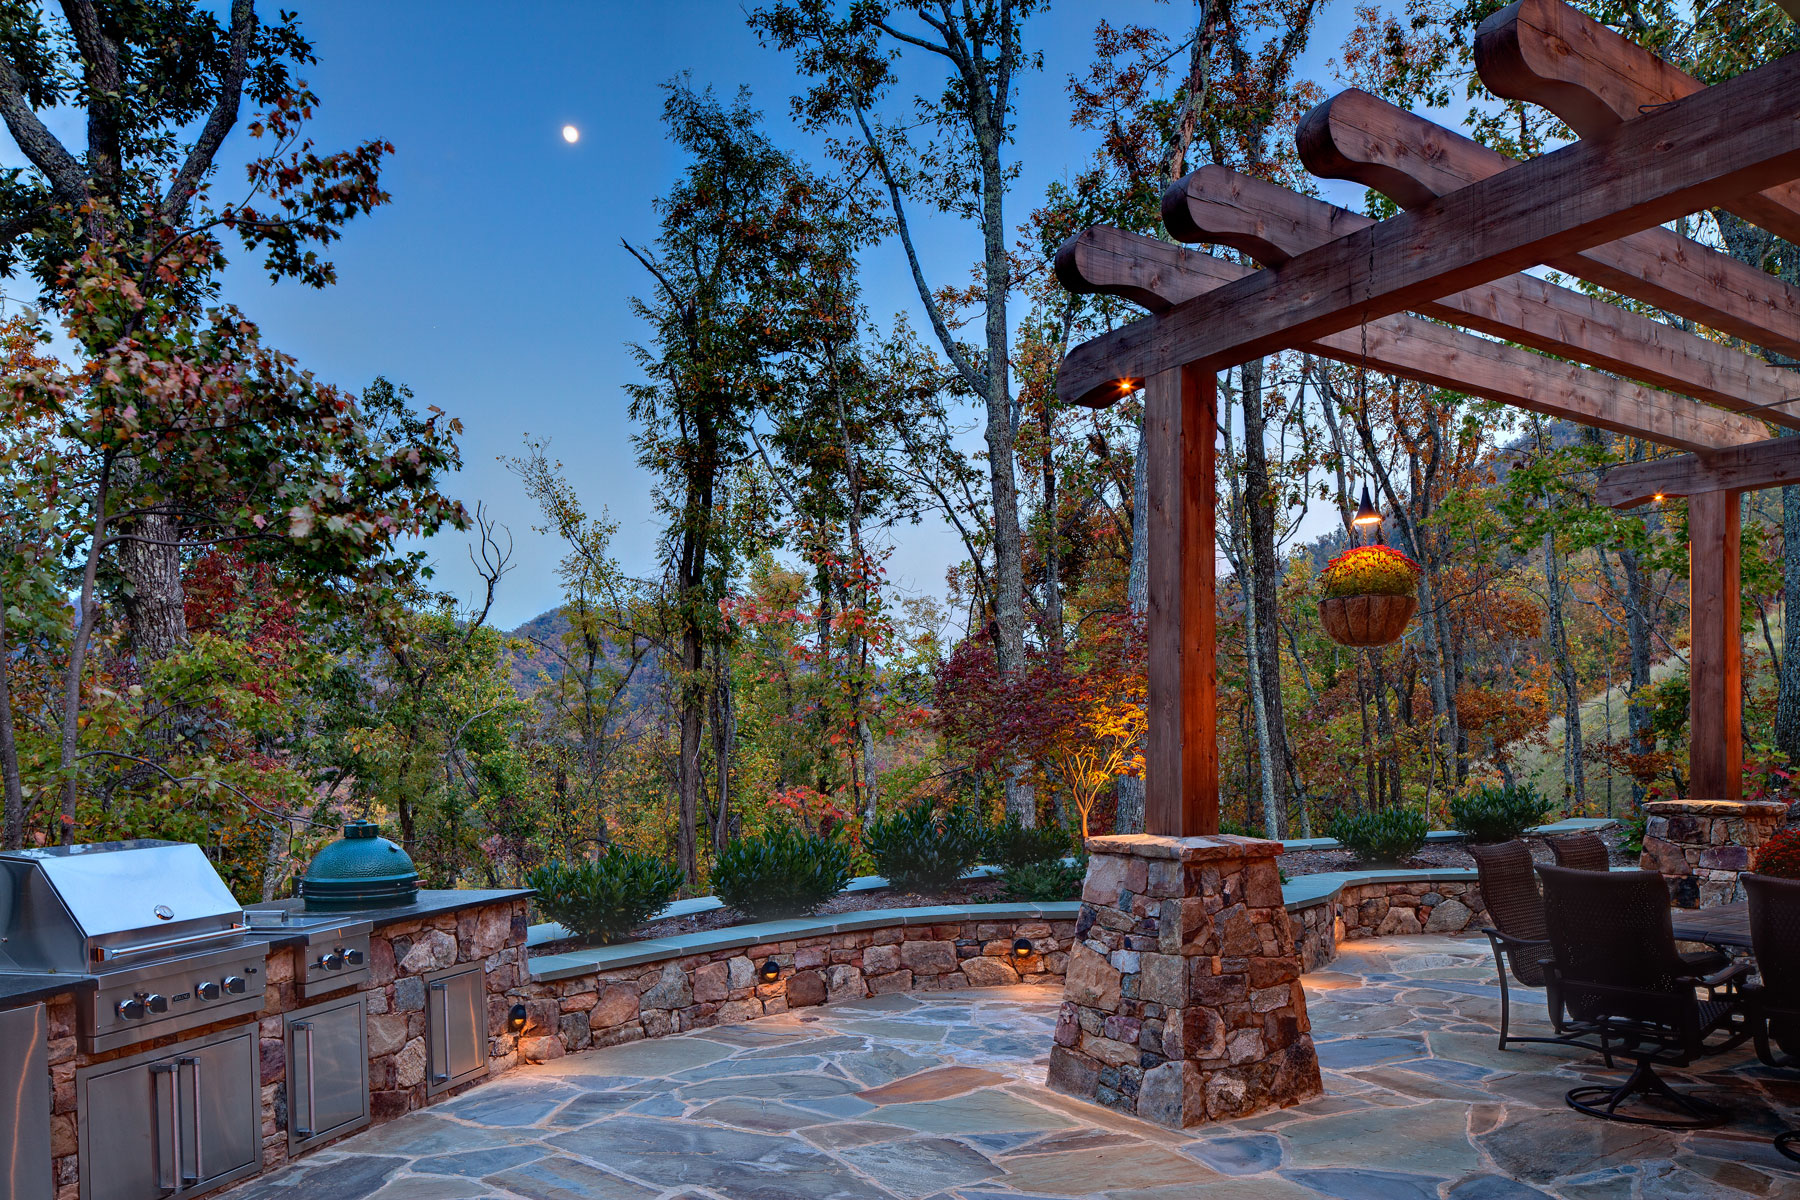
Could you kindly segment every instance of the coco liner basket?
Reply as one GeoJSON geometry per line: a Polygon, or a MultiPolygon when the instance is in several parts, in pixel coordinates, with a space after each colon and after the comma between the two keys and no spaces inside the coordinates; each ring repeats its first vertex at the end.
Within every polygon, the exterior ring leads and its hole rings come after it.
{"type": "Polygon", "coordinates": [[[1407,556],[1384,546],[1376,545],[1351,549],[1333,559],[1321,574],[1320,619],[1325,632],[1334,642],[1351,647],[1377,647],[1397,641],[1418,609],[1416,586],[1422,569],[1407,556]]]}

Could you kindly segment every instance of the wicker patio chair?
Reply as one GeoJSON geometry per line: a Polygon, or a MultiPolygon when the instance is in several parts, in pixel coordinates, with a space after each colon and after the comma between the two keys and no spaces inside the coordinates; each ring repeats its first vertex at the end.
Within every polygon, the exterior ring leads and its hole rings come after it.
{"type": "Polygon", "coordinates": [[[1637,1062],[1624,1084],[1577,1086],[1564,1097],[1571,1108],[1602,1119],[1673,1129],[1709,1128],[1725,1122],[1727,1112],[1708,1100],[1675,1090],[1654,1070],[1657,1065],[1686,1066],[1697,1057],[1733,1048],[1751,1035],[1736,984],[1749,973],[1746,964],[1703,977],[1675,950],[1667,887],[1657,872],[1597,872],[1542,865],[1545,919],[1553,951],[1550,973],[1572,1020],[1596,1027],[1603,1044],[1637,1062]],[[1640,1097],[1664,1115],[1619,1111],[1622,1103],[1640,1097]]]}
{"type": "Polygon", "coordinates": [[[1605,842],[1596,834],[1589,832],[1548,836],[1546,839],[1557,866],[1575,869],[1598,871],[1610,871],[1610,855],[1605,842]]]}
{"type": "Polygon", "coordinates": [[[1548,966],[1553,954],[1546,930],[1543,903],[1530,852],[1523,842],[1517,840],[1495,844],[1473,844],[1467,847],[1477,866],[1481,896],[1492,925],[1483,928],[1494,953],[1501,994],[1499,1049],[1505,1050],[1510,1042],[1571,1045],[1605,1052],[1605,1048],[1587,1036],[1590,1031],[1568,1026],[1548,966]],[[1510,1033],[1510,1000],[1509,975],[1522,986],[1546,988],[1550,1020],[1556,1036],[1515,1036],[1510,1033]]]}
{"type": "MultiPolygon", "coordinates": [[[[1767,1065],[1800,1070],[1800,882],[1747,873],[1740,877],[1748,896],[1751,936],[1760,982],[1745,991],[1758,1058],[1767,1065]]],[[[1800,1162],[1800,1130],[1790,1130],[1775,1137],[1775,1148],[1789,1158],[1800,1162]]]]}

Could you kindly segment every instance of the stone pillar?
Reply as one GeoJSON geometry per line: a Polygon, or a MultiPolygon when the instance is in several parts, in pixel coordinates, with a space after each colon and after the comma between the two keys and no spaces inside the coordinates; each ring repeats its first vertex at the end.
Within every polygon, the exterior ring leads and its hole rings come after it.
{"type": "Polygon", "coordinates": [[[1683,907],[1703,907],[1735,902],[1746,898],[1737,876],[1752,866],[1755,851],[1785,819],[1786,805],[1773,801],[1653,801],[1642,805],[1648,817],[1640,864],[1643,869],[1661,872],[1668,882],[1676,905],[1683,907]]]}
{"type": "Polygon", "coordinates": [[[1090,859],[1048,1074],[1050,1088],[1170,1127],[1182,1128],[1293,1105],[1321,1095],[1322,1085],[1303,994],[1296,944],[1282,898],[1276,842],[1225,835],[1183,838],[1124,834],[1088,840],[1090,859]]]}

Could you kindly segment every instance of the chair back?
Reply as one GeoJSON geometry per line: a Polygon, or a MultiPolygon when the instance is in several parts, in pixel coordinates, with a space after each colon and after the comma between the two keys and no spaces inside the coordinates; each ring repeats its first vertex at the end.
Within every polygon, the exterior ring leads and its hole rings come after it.
{"type": "Polygon", "coordinates": [[[1610,871],[1610,857],[1605,841],[1596,834],[1588,832],[1560,835],[1554,835],[1547,838],[1556,866],[1591,871],[1610,871]]]}
{"type": "Polygon", "coordinates": [[[1770,1008],[1800,1012],[1800,882],[1745,872],[1740,878],[1748,897],[1750,931],[1763,993],[1770,1008]]]}
{"type": "Polygon", "coordinates": [[[1530,853],[1523,842],[1514,840],[1495,844],[1472,844],[1467,847],[1476,864],[1483,903],[1495,928],[1511,937],[1526,940],[1543,940],[1546,936],[1543,902],[1530,853]]]}
{"type": "Polygon", "coordinates": [[[1693,973],[1675,951],[1668,888],[1660,873],[1645,871],[1600,872],[1542,865],[1537,869],[1544,886],[1544,913],[1557,976],[1569,1014],[1582,1021],[1608,1016],[1625,1020],[1674,1025],[1681,1011],[1695,1005],[1694,984],[1683,979],[1693,973]]]}

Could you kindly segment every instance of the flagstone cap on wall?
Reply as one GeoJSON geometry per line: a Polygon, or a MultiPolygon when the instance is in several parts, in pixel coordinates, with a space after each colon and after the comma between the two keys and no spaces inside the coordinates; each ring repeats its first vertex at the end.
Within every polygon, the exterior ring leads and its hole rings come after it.
{"type": "Polygon", "coordinates": [[[1225,834],[1189,837],[1140,834],[1094,836],[1086,841],[1086,849],[1092,855],[1116,855],[1193,862],[1274,858],[1283,852],[1282,842],[1225,834]]]}
{"type": "Polygon", "coordinates": [[[1778,801],[1689,800],[1648,801],[1642,806],[1646,813],[1662,816],[1746,817],[1750,818],[1779,819],[1787,813],[1788,805],[1778,801]]]}

